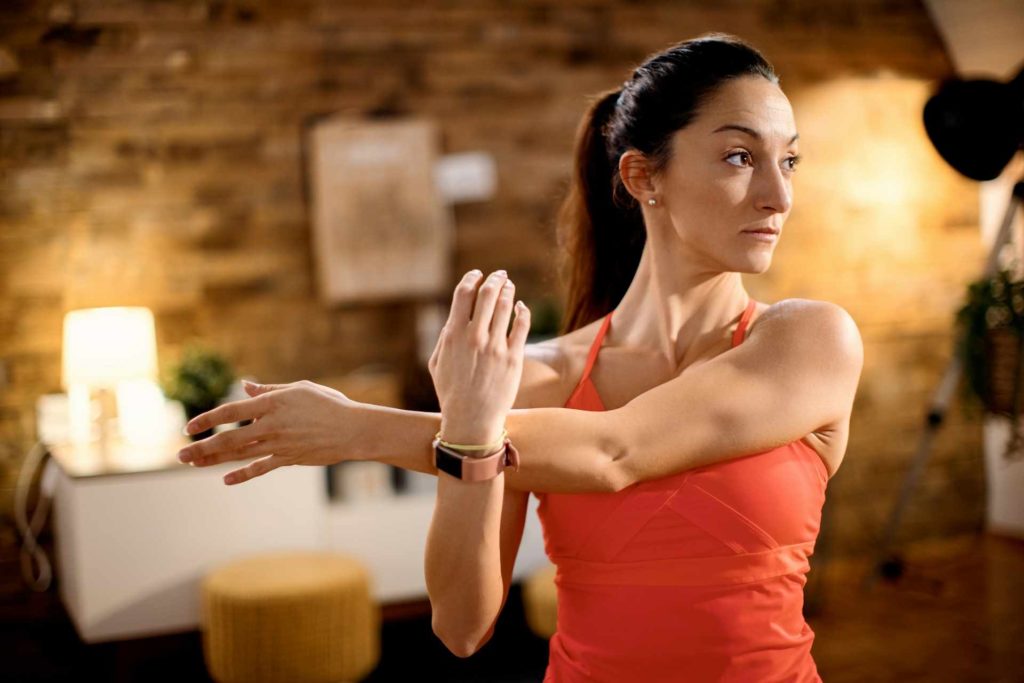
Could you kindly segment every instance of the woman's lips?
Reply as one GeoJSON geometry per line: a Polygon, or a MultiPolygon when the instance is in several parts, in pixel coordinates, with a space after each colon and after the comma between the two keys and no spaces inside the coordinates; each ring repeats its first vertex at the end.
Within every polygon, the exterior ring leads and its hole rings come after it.
{"type": "Polygon", "coordinates": [[[768,230],[759,230],[755,231],[744,231],[744,234],[750,236],[759,241],[770,242],[774,242],[777,238],[779,234],[768,230]]]}

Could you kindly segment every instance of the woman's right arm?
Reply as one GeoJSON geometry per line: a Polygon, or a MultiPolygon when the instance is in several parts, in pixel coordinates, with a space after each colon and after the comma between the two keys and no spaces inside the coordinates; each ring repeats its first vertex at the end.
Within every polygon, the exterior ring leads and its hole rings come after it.
{"type": "MultiPolygon", "coordinates": [[[[487,643],[493,634],[495,624],[507,600],[514,566],[520,545],[528,509],[529,492],[508,487],[504,473],[489,481],[467,483],[441,472],[438,476],[439,493],[427,539],[425,557],[425,573],[432,609],[432,630],[451,652],[460,657],[469,657],[487,643]],[[497,525],[484,519],[488,515],[500,515],[497,525]],[[489,530],[498,528],[498,539],[488,538],[489,530]]],[[[528,344],[525,349],[523,373],[513,409],[528,407],[542,392],[543,384],[551,378],[551,369],[541,362],[528,359],[536,355],[528,344]]]]}
{"type": "Polygon", "coordinates": [[[506,602],[527,513],[529,493],[505,487],[502,475],[490,481],[468,483],[457,480],[446,473],[440,473],[438,483],[439,493],[427,537],[424,562],[426,583],[432,610],[432,630],[451,652],[460,657],[470,657],[491,638],[497,619],[506,602]],[[483,518],[492,515],[499,516],[497,523],[483,518]]]}

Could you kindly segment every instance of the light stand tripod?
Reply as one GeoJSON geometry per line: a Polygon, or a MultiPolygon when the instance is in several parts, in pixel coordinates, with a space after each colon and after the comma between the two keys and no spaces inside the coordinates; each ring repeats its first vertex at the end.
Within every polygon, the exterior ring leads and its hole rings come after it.
{"type": "MultiPolygon", "coordinates": [[[[947,412],[950,399],[955,391],[962,373],[962,365],[959,355],[954,353],[938,386],[926,415],[925,429],[918,443],[918,447],[910,468],[905,476],[900,493],[892,510],[879,545],[879,552],[871,572],[865,577],[864,588],[870,588],[880,576],[895,578],[903,574],[904,564],[902,556],[894,550],[894,539],[905,509],[930,457],[933,439],[947,412]]],[[[1024,201],[1024,178],[1014,185],[1001,227],[989,253],[984,272],[985,278],[994,276],[998,267],[1000,252],[1010,240],[1014,216],[1024,201]]],[[[1014,396],[1016,401],[1019,394],[1020,373],[1018,373],[1014,396]]],[[[964,333],[962,330],[954,348],[959,348],[964,333]]]]}

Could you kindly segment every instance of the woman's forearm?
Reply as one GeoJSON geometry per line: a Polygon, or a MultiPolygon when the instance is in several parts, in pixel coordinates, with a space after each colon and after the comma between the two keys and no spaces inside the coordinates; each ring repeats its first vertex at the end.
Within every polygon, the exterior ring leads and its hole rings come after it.
{"type": "MultiPolygon", "coordinates": [[[[511,410],[507,416],[505,426],[520,455],[519,471],[507,469],[503,475],[509,488],[525,491],[573,493],[616,491],[622,486],[617,462],[624,451],[613,422],[606,413],[563,408],[526,408],[511,410]]],[[[357,452],[345,454],[347,459],[372,460],[436,476],[431,442],[441,425],[441,414],[361,403],[358,409],[357,452]]]]}
{"type": "MultiPolygon", "coordinates": [[[[476,651],[485,639],[501,608],[504,594],[501,561],[501,518],[504,495],[504,474],[482,482],[464,481],[441,471],[438,475],[436,499],[426,542],[424,565],[426,585],[432,609],[432,629],[452,653],[466,658],[476,651]]],[[[502,425],[452,425],[444,421],[440,429],[441,438],[456,444],[492,444],[500,440],[502,425]]]]}
{"type": "Polygon", "coordinates": [[[464,482],[441,471],[438,476],[436,501],[426,541],[424,566],[426,586],[432,610],[432,629],[452,653],[467,658],[478,649],[500,610],[504,592],[501,568],[500,543],[500,522],[504,490],[504,475],[480,482],[464,482]]]}
{"type": "Polygon", "coordinates": [[[358,403],[356,409],[356,414],[352,422],[356,429],[353,451],[344,453],[344,460],[370,460],[436,476],[438,472],[434,464],[431,442],[441,425],[441,413],[406,410],[366,403],[358,403]]]}

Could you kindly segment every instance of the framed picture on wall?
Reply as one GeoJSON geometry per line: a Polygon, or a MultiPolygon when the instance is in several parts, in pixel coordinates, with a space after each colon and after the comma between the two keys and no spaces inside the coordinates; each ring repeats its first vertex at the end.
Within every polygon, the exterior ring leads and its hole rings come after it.
{"type": "Polygon", "coordinates": [[[448,287],[451,251],[454,238],[451,210],[436,186],[433,170],[439,154],[439,134],[435,122],[425,119],[368,120],[344,115],[319,120],[308,129],[307,136],[314,256],[319,293],[326,303],[362,302],[400,298],[418,298],[441,295],[448,287]]]}

